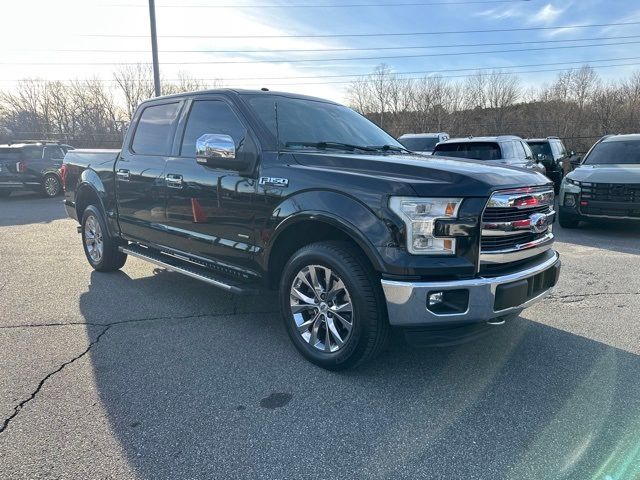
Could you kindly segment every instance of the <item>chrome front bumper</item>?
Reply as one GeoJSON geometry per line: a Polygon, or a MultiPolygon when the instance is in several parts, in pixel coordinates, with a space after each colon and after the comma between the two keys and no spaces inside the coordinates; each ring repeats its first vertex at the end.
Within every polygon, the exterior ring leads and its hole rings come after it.
{"type": "Polygon", "coordinates": [[[548,295],[557,281],[560,267],[559,253],[551,250],[548,255],[536,265],[514,273],[491,277],[480,277],[468,280],[437,282],[409,282],[382,280],[382,285],[386,300],[390,324],[397,326],[422,326],[443,324],[480,322],[519,312],[548,295]],[[468,300],[465,311],[458,313],[435,313],[427,308],[427,297],[430,293],[450,291],[468,291],[468,300]],[[520,292],[528,288],[529,295],[525,297],[519,296],[523,301],[506,308],[495,309],[497,297],[506,295],[508,290],[513,287],[520,292]],[[541,289],[540,282],[553,283],[541,289]]]}

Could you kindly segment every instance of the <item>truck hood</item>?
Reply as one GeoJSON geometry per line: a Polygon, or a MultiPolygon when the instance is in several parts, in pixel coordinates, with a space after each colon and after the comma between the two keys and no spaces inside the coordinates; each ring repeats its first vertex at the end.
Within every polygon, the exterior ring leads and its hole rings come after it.
{"type": "Polygon", "coordinates": [[[636,184],[640,183],[640,164],[608,164],[606,165],[582,165],[572,172],[568,174],[568,178],[580,182],[603,183],[611,183],[636,184]]]}
{"type": "Polygon", "coordinates": [[[372,155],[330,153],[298,153],[294,155],[297,162],[305,166],[329,171],[377,177],[409,185],[420,196],[488,196],[493,190],[530,186],[550,185],[550,180],[540,174],[513,167],[494,165],[489,165],[482,161],[453,158],[404,154],[372,155]]]}

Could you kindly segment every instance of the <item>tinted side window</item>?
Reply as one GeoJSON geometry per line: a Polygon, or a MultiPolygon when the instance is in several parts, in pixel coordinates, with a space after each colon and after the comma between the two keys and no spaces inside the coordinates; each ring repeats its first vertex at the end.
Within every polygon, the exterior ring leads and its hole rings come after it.
{"type": "Polygon", "coordinates": [[[527,143],[523,141],[520,142],[520,143],[523,148],[525,152],[525,158],[528,159],[532,159],[533,157],[533,153],[531,149],[527,143]]]}
{"type": "Polygon", "coordinates": [[[64,157],[64,153],[63,151],[60,147],[48,146],[44,148],[44,152],[43,159],[48,160],[62,160],[64,157]]]}
{"type": "Polygon", "coordinates": [[[140,117],[135,133],[132,145],[132,149],[136,154],[149,155],[168,155],[170,151],[173,138],[171,134],[174,122],[176,121],[179,111],[179,102],[167,104],[153,105],[145,108],[140,117]]]}
{"type": "Polygon", "coordinates": [[[497,160],[501,158],[501,151],[498,143],[490,142],[469,142],[455,143],[442,143],[437,145],[434,151],[434,155],[456,157],[481,160],[497,160]]]}
{"type": "Polygon", "coordinates": [[[526,155],[523,145],[520,141],[514,140],[516,141],[513,141],[515,152],[514,158],[523,159],[527,156],[526,155]]]}
{"type": "Polygon", "coordinates": [[[502,142],[500,143],[502,150],[502,158],[505,159],[511,158],[515,157],[515,154],[513,146],[513,142],[502,142]]]}
{"type": "Polygon", "coordinates": [[[563,156],[564,156],[564,150],[560,141],[557,140],[553,140],[549,143],[551,143],[552,150],[554,155],[554,158],[557,159],[563,156]]]}
{"type": "Polygon", "coordinates": [[[195,148],[196,140],[201,136],[205,134],[224,134],[232,137],[237,149],[246,134],[246,129],[230,107],[225,102],[214,100],[193,101],[193,103],[186,126],[180,151],[180,155],[184,156],[195,157],[195,148]]]}
{"type": "Polygon", "coordinates": [[[43,147],[39,146],[27,146],[22,149],[22,155],[24,159],[29,160],[39,160],[43,158],[43,147]]]}

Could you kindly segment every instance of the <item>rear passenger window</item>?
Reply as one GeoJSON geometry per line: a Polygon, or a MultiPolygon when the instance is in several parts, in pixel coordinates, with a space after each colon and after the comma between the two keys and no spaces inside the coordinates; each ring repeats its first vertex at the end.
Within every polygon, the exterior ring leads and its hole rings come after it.
{"type": "Polygon", "coordinates": [[[64,153],[60,147],[53,147],[47,146],[44,150],[43,159],[48,160],[60,160],[64,158],[64,153]]]}
{"type": "Polygon", "coordinates": [[[520,141],[513,141],[515,150],[515,157],[521,159],[525,159],[526,155],[523,145],[520,141]]]}
{"type": "Polygon", "coordinates": [[[500,143],[502,150],[502,158],[505,159],[513,158],[516,156],[514,152],[513,143],[514,142],[509,141],[500,143]]]}
{"type": "Polygon", "coordinates": [[[232,137],[237,149],[246,134],[246,129],[232,110],[226,103],[216,100],[200,100],[193,103],[186,126],[180,153],[181,156],[195,157],[195,147],[197,139],[204,134],[224,134],[232,137]]]}
{"type": "Polygon", "coordinates": [[[153,105],[145,108],[142,113],[136,129],[132,145],[132,149],[136,154],[147,155],[169,155],[171,148],[173,138],[171,134],[173,127],[178,115],[180,103],[176,102],[167,104],[157,105],[153,105]]]}

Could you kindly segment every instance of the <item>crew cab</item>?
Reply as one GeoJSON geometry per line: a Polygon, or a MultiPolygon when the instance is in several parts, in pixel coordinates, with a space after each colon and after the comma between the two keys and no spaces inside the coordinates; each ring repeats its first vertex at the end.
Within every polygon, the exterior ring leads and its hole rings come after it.
{"type": "Polygon", "coordinates": [[[603,136],[589,151],[580,165],[565,177],[561,186],[559,200],[559,223],[564,228],[577,228],[581,221],[599,222],[603,220],[616,220],[640,222],[640,134],[603,136]]]}
{"type": "Polygon", "coordinates": [[[553,249],[554,187],[544,175],[515,168],[486,165],[482,162],[439,157],[428,160],[413,154],[373,123],[350,109],[330,101],[285,93],[223,89],[155,98],[142,103],[135,112],[121,150],[74,150],[65,155],[65,204],[68,214],[78,221],[85,254],[91,266],[100,272],[120,269],[130,255],[201,280],[236,294],[256,294],[266,289],[277,289],[284,325],[295,347],[311,362],[328,369],[343,369],[362,363],[383,349],[390,327],[420,327],[490,321],[499,322],[546,296],[559,279],[560,257],[553,249]]]}
{"type": "Polygon", "coordinates": [[[62,181],[59,169],[62,164],[65,152],[59,144],[53,142],[39,141],[33,142],[28,141],[16,143],[0,145],[0,197],[8,197],[13,191],[26,190],[37,191],[48,197],[54,197],[62,193],[62,181]]]}

